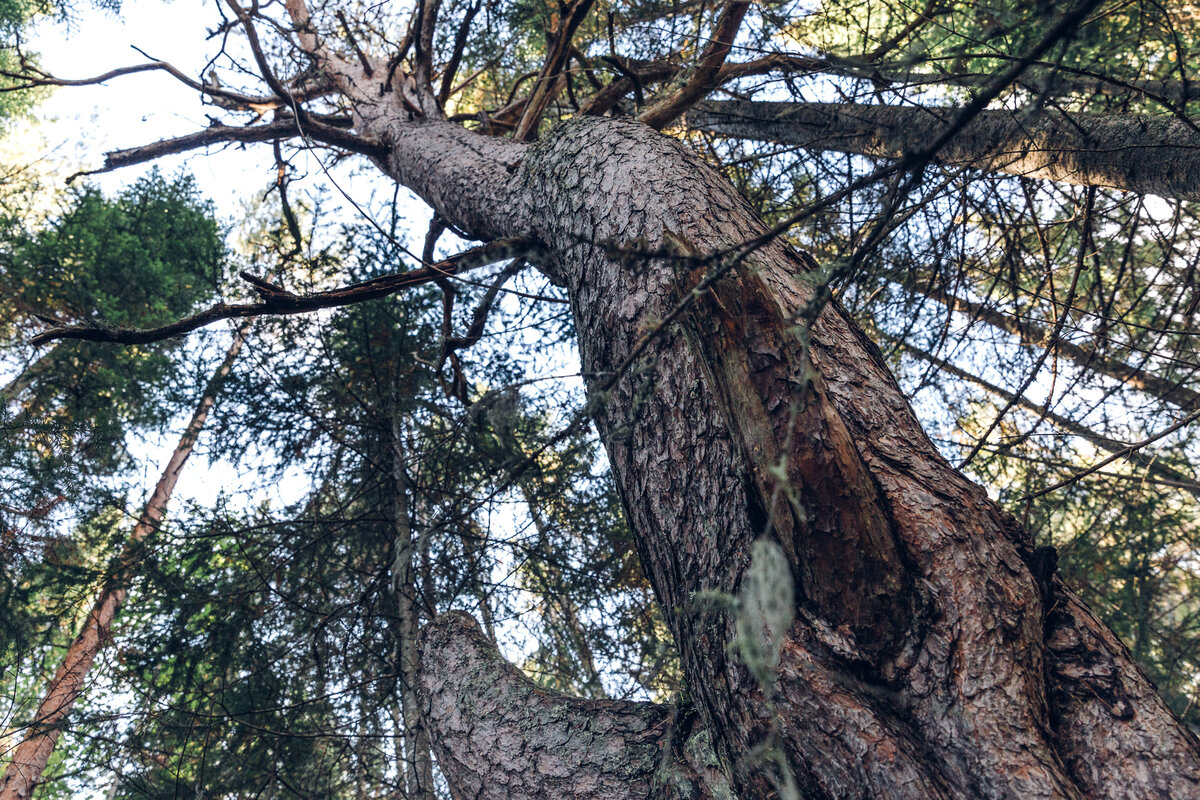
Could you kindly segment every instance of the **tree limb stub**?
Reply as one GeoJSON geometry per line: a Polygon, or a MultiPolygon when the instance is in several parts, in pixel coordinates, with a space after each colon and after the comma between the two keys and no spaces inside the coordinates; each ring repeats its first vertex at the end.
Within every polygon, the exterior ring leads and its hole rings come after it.
{"type": "Polygon", "coordinates": [[[431,731],[439,766],[456,796],[487,800],[628,800],[653,797],[698,800],[733,800],[695,716],[656,703],[575,698],[539,687],[500,655],[468,613],[451,611],[432,622],[422,631],[419,679],[423,696],[422,714],[431,731]],[[676,723],[691,730],[675,731],[676,723]]]}
{"type": "Polygon", "coordinates": [[[61,339],[69,339],[126,344],[139,344],[159,341],[181,335],[223,319],[270,315],[289,315],[354,304],[383,297],[404,289],[432,282],[439,278],[452,276],[508,258],[529,255],[532,248],[525,240],[504,239],[474,248],[429,266],[313,294],[300,295],[289,292],[270,282],[243,272],[241,276],[252,284],[262,298],[261,302],[241,304],[218,303],[199,313],[160,327],[147,329],[111,328],[92,326],[55,326],[33,337],[31,343],[38,345],[61,339]]]}

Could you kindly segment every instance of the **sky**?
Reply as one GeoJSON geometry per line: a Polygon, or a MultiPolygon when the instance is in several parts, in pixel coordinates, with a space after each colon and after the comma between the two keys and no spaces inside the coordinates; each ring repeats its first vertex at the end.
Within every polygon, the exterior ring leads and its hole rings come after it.
{"type": "MultiPolygon", "coordinates": [[[[235,124],[239,119],[202,102],[200,95],[164,72],[155,71],[118,77],[102,85],[58,88],[36,109],[37,124],[19,133],[12,157],[66,164],[66,172],[101,167],[106,151],[137,146],[201,130],[209,124],[209,113],[235,124]]],[[[82,79],[153,59],[167,60],[189,76],[200,78],[218,44],[208,39],[208,28],[219,18],[212,3],[160,2],[153,0],[124,0],[120,16],[97,8],[81,8],[70,26],[45,20],[34,28],[28,46],[45,70],[59,78],[82,79]]],[[[153,167],[171,175],[183,169],[194,176],[203,194],[212,201],[222,222],[233,227],[244,216],[246,205],[263,196],[276,174],[269,144],[201,150],[87,178],[112,195],[153,167]]],[[[294,161],[298,181],[291,190],[293,198],[306,192],[321,196],[325,213],[357,216],[375,191],[391,191],[391,184],[369,175],[350,176],[354,163],[328,168],[329,154],[299,155],[294,161]],[[343,191],[355,199],[347,203],[343,191]]],[[[181,478],[174,502],[177,508],[191,502],[212,503],[222,488],[238,484],[238,475],[227,465],[206,463],[201,439],[195,459],[181,478]]],[[[163,435],[135,447],[145,485],[152,486],[187,420],[182,415],[163,435]]],[[[401,192],[402,215],[423,232],[429,210],[410,194],[401,192]]],[[[223,350],[227,337],[207,330],[190,335],[193,344],[223,350]]],[[[306,485],[300,480],[271,487],[276,501],[292,500],[306,485]]]]}

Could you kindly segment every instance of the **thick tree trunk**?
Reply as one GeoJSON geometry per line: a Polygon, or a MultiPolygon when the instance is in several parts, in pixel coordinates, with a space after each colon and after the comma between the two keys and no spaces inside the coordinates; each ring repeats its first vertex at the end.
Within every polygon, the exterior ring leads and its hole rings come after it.
{"type": "MultiPolygon", "coordinates": [[[[795,317],[811,293],[802,276],[812,265],[778,240],[753,253],[697,300],[685,319],[652,339],[642,368],[622,377],[600,400],[598,424],[635,531],[642,561],[663,606],[704,721],[742,797],[770,796],[780,761],[813,797],[1164,798],[1198,796],[1200,754],[1194,737],[1173,718],[1118,643],[1048,575],[1034,575],[1027,537],[983,492],[950,467],[927,439],[876,350],[835,306],[827,308],[812,326],[810,364],[795,317]],[[798,587],[798,616],[783,647],[778,680],[769,694],[724,647],[735,635],[735,619],[697,604],[703,593],[738,594],[754,540],[762,534],[780,542],[798,587]]],[[[488,232],[534,234],[549,255],[545,269],[571,293],[585,375],[598,389],[697,282],[695,261],[659,257],[615,258],[611,245],[716,253],[760,234],[765,227],[724,179],[681,146],[634,123],[582,119],[564,126],[525,155],[506,186],[508,217],[522,227],[488,232]]],[[[450,205],[442,213],[467,221],[474,210],[450,205]]],[[[414,145],[430,122],[407,131],[407,148],[414,145]]],[[[434,741],[439,762],[453,758],[445,744],[434,741]]],[[[448,780],[467,779],[445,761],[448,780]]]]}
{"type": "MultiPolygon", "coordinates": [[[[476,238],[533,237],[545,272],[568,290],[598,427],[635,535],[641,561],[662,605],[699,715],[742,800],[770,796],[792,776],[807,796],[823,798],[1188,798],[1200,796],[1200,745],[1160,701],[1119,642],[1033,557],[1026,534],[975,485],[947,464],[922,430],[877,350],[836,306],[827,306],[807,331],[797,317],[813,293],[804,276],[814,265],[776,237],[749,254],[722,277],[694,291],[712,263],[664,252],[713,257],[765,233],[767,228],[725,179],[682,145],[632,121],[576,118],[529,148],[478,136],[441,120],[413,119],[397,95],[383,95],[355,66],[323,58],[356,108],[355,127],[391,148],[379,167],[414,190],[446,219],[476,238]],[[706,599],[737,596],[744,585],[752,545],[760,536],[777,541],[796,586],[795,620],[786,633],[773,681],[760,681],[730,649],[739,617],[706,599]],[[695,298],[687,312],[659,330],[683,297],[695,298]]],[[[484,769],[508,776],[537,769],[526,741],[538,732],[523,718],[477,739],[437,735],[432,743],[443,773],[458,795],[473,796],[484,769]]],[[[429,712],[431,730],[468,729],[496,706],[479,692],[491,684],[446,647],[423,680],[442,706],[429,712]]],[[[560,797],[586,782],[590,762],[557,782],[560,797]]],[[[626,744],[623,734],[610,741],[614,759],[626,744]]],[[[308,19],[290,0],[294,20],[303,27],[308,19]]]]}
{"type": "MultiPolygon", "coordinates": [[[[1089,186],[1108,187],[1184,200],[1200,200],[1200,133],[1176,117],[1073,113],[1069,114],[1043,109],[1032,115],[1005,111],[983,111],[934,157],[938,163],[1089,186]]],[[[902,106],[740,101],[709,101],[687,112],[689,127],[723,136],[800,145],[810,150],[826,150],[892,158],[915,152],[935,140],[954,118],[957,109],[902,106]]]]}
{"type": "Polygon", "coordinates": [[[63,726],[77,698],[84,688],[87,675],[100,649],[111,638],[111,627],[128,595],[127,582],[131,578],[132,558],[138,544],[153,532],[161,522],[180,474],[222,386],[243,346],[251,321],[247,319],[237,331],[224,359],[210,380],[193,415],[124,547],[121,559],[121,571],[108,582],[96,600],[81,631],[69,646],[63,660],[52,679],[23,740],[16,749],[0,783],[0,800],[28,800],[40,782],[63,726]]]}
{"type": "Polygon", "coordinates": [[[503,658],[468,614],[453,611],[427,626],[422,635],[422,714],[428,719],[439,746],[439,764],[457,796],[477,800],[622,800],[655,796],[692,800],[732,800],[729,789],[695,714],[652,703],[572,698],[537,686],[503,658]],[[465,690],[471,702],[462,703],[465,690]]]}

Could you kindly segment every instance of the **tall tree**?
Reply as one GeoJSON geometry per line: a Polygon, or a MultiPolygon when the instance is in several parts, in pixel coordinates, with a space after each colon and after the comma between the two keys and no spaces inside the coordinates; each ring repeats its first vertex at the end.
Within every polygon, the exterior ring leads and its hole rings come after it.
{"type": "Polygon", "coordinates": [[[89,672],[103,644],[111,639],[113,622],[128,597],[128,587],[138,548],[163,520],[173,491],[219,392],[245,342],[250,323],[245,321],[235,333],[227,353],[206,386],[195,410],[117,561],[117,570],[105,583],[79,633],[68,647],[60,665],[46,687],[45,695],[28,726],[23,740],[15,749],[0,781],[0,798],[7,800],[27,800],[41,781],[57,740],[76,700],[85,687],[89,672]]]}
{"type": "MultiPolygon", "coordinates": [[[[421,659],[423,714],[442,773],[455,794],[486,798],[716,796],[723,788],[704,771],[719,763],[737,796],[1065,798],[1197,797],[1200,793],[1200,743],[1163,703],[1120,642],[1057,576],[1053,551],[1035,549],[1025,529],[944,458],[924,432],[878,350],[832,298],[831,281],[853,271],[912,210],[904,205],[930,163],[1032,68],[1052,76],[1122,24],[1129,11],[1088,0],[1064,10],[931,5],[914,16],[893,8],[881,29],[865,18],[860,27],[870,65],[950,18],[959,44],[983,42],[1004,58],[941,46],[959,73],[985,63],[995,75],[914,150],[834,192],[837,199],[869,185],[880,187],[881,213],[848,256],[824,268],[788,244],[709,162],[658,131],[723,82],[798,67],[789,57],[726,63],[750,4],[731,1],[714,18],[700,13],[696,39],[680,51],[622,30],[650,59],[619,52],[615,21],[586,26],[592,6],[584,0],[554,9],[513,7],[508,32],[520,41],[534,16],[550,40],[542,62],[496,106],[502,69],[486,67],[454,84],[475,14],[468,9],[443,44],[438,2],[421,2],[404,41],[394,48],[366,13],[356,20],[287,0],[287,21],[227,0],[268,94],[255,95],[209,86],[203,91],[234,106],[277,108],[274,120],[251,126],[216,124],[188,137],[110,154],[108,168],[221,141],[255,142],[293,136],[359,152],[434,208],[448,227],[490,246],[395,278],[302,297],[256,277],[261,303],[224,306],[154,331],[54,326],[42,336],[134,343],[174,335],[223,317],[333,305],[465,271],[473,258],[525,255],[568,293],[590,404],[643,564],[677,646],[690,697],[673,708],[587,701],[535,692],[495,660],[460,616],[437,619],[425,629],[421,659]],[[308,69],[289,74],[262,37],[274,29],[308,69]],[[621,76],[601,86],[587,51],[583,45],[621,76]],[[595,82],[588,102],[580,104],[572,63],[595,82]],[[479,93],[480,104],[447,109],[455,90],[479,93]],[[639,120],[596,116],[630,104],[639,120]],[[555,114],[573,117],[551,128],[538,123],[555,114]],[[716,757],[697,756],[709,740],[716,757]]],[[[1086,213],[1066,306],[1071,308],[1093,233],[1086,213]]],[[[771,34],[786,34],[790,21],[765,10],[757,22],[771,34]]],[[[835,7],[823,18],[852,40],[858,17],[836,21],[835,7]]],[[[676,9],[626,9],[674,18],[676,9]]]]}

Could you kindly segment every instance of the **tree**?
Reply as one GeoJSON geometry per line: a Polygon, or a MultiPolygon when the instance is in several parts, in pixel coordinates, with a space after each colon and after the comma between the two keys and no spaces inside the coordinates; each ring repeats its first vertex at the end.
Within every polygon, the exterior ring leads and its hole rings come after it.
{"type": "MultiPolygon", "coordinates": [[[[1037,548],[1020,524],[945,460],[923,431],[879,350],[832,297],[832,281],[853,272],[911,212],[903,205],[929,163],[1033,65],[1053,76],[1056,58],[1070,64],[1127,14],[1086,1],[1058,16],[1012,9],[931,5],[915,15],[892,15],[882,31],[864,26],[876,62],[937,18],[962,19],[955,32],[1008,54],[998,72],[919,147],[838,191],[883,185],[880,213],[851,254],[824,268],[780,237],[787,226],[813,215],[813,207],[769,225],[716,169],[677,141],[657,133],[721,82],[796,66],[785,58],[740,65],[725,62],[750,4],[732,1],[709,23],[683,71],[664,56],[647,65],[617,54],[615,24],[587,26],[592,5],[582,0],[554,9],[513,7],[508,32],[527,35],[529,19],[542,13],[550,42],[528,92],[482,114],[477,131],[462,125],[476,114],[448,110],[477,6],[464,8],[457,34],[442,44],[436,1],[422,2],[401,47],[387,47],[366,12],[355,21],[291,0],[275,28],[302,69],[280,78],[286,64],[260,37],[272,20],[228,0],[269,96],[206,87],[209,96],[235,106],[277,108],[274,120],[245,128],[217,123],[196,135],[112,154],[108,168],[211,143],[268,141],[294,135],[360,153],[428,203],[447,226],[487,245],[471,258],[522,254],[568,293],[594,419],[635,537],[638,553],[678,648],[689,696],[674,707],[585,702],[537,692],[500,665],[460,616],[444,617],[425,628],[421,661],[424,715],[441,771],[455,795],[486,797],[720,796],[723,770],[737,796],[893,797],[1194,797],[1200,795],[1200,744],[1162,702],[1120,642],[1056,575],[1054,552],[1037,548]],[[569,63],[594,78],[582,38],[605,41],[617,78],[579,104],[569,63]],[[553,128],[538,124],[563,94],[578,113],[553,128]],[[640,120],[603,117],[632,92],[640,120]],[[327,94],[335,99],[319,112],[304,104],[327,94]]],[[[255,278],[262,302],[214,310],[156,331],[54,326],[41,335],[132,343],[179,333],[224,316],[293,312],[383,290],[376,282],[305,297],[255,278]]],[[[463,271],[472,261],[460,258],[385,284],[389,290],[463,271]]],[[[496,66],[462,81],[485,102],[504,77],[496,66]]],[[[771,30],[787,29],[768,8],[759,23],[771,30]]],[[[643,13],[671,16],[677,9],[637,8],[643,13]]]]}
{"type": "Polygon", "coordinates": [[[113,622],[128,597],[127,583],[137,549],[163,520],[171,495],[219,392],[243,345],[249,326],[248,321],[236,332],[226,356],[209,382],[185,430],[118,559],[118,572],[104,585],[84,623],[83,628],[69,646],[61,664],[47,686],[45,696],[37,709],[23,741],[13,752],[12,759],[0,781],[0,796],[6,800],[27,800],[40,782],[65,720],[86,684],[89,672],[102,645],[111,638],[113,622]]]}

